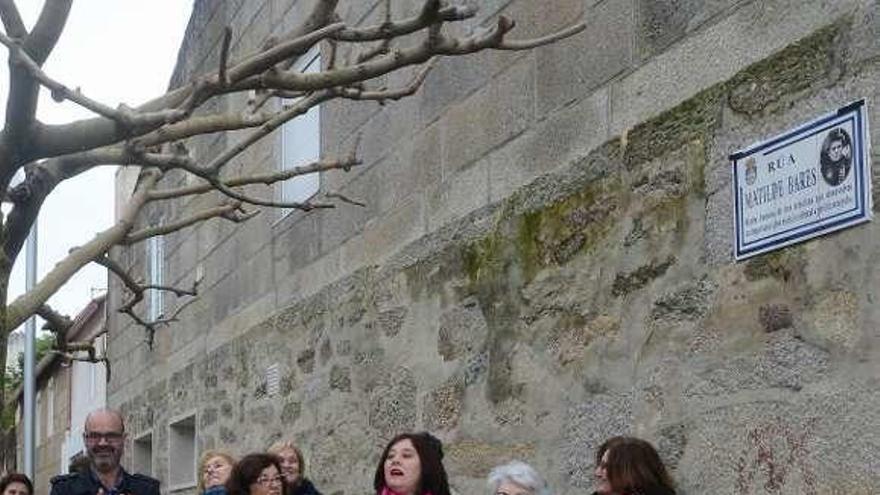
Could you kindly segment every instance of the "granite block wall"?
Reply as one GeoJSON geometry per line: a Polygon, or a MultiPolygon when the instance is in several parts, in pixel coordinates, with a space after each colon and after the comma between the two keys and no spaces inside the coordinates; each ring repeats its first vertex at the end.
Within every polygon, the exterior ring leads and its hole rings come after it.
{"type": "MultiPolygon", "coordinates": [[[[167,477],[167,425],[174,417],[196,413],[199,449],[223,447],[241,454],[261,449],[280,436],[293,436],[306,451],[308,476],[327,494],[365,494],[385,439],[403,430],[428,429],[444,440],[454,491],[479,494],[489,468],[514,457],[535,464],[558,494],[585,493],[592,487],[593,451],[608,436],[622,432],[642,436],[657,445],[684,494],[870,494],[880,491],[880,407],[876,289],[880,284],[878,230],[874,222],[738,263],[733,262],[729,153],[859,98],[867,98],[870,119],[875,121],[880,65],[878,6],[870,1],[653,2],[628,0],[536,2],[516,0],[486,6],[520,19],[525,31],[540,34],[570,18],[586,18],[589,28],[573,40],[527,53],[442,61],[419,95],[386,109],[329,104],[322,111],[324,153],[330,154],[363,130],[367,163],[348,174],[322,177],[322,186],[367,199],[369,207],[285,216],[260,215],[253,225],[204,224],[167,254],[182,281],[202,263],[206,277],[202,299],[174,326],[158,332],[153,350],[144,345],[142,330],[117,317],[112,324],[110,403],[123,409],[133,433],[153,429],[156,476],[167,477]]],[[[302,2],[228,2],[226,16],[240,3],[259,20],[261,8],[293,17],[302,2]]],[[[185,53],[199,53],[212,21],[194,21],[185,53]]],[[[344,10],[355,22],[376,15],[369,3],[350,2],[344,10]]],[[[214,19],[205,10],[216,3],[195,2],[199,19],[214,19]]],[[[134,250],[118,254],[133,267],[142,262],[134,250]]],[[[156,213],[173,217],[187,204],[156,213]]]]}

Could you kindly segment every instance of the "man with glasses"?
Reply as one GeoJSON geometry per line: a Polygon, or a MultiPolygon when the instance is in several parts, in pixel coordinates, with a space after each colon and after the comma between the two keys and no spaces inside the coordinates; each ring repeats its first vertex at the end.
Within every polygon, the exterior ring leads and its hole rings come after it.
{"type": "Polygon", "coordinates": [[[116,410],[102,409],[90,413],[86,418],[83,437],[89,462],[88,470],[55,477],[51,480],[52,486],[51,495],[159,495],[159,481],[141,474],[130,474],[121,467],[120,462],[124,450],[125,436],[123,418],[116,410]]]}

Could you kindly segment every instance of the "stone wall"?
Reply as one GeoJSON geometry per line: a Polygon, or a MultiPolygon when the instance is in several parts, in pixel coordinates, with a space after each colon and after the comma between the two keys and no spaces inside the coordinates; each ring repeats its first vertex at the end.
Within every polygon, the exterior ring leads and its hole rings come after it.
{"type": "MultiPolygon", "coordinates": [[[[207,279],[201,301],[174,326],[159,332],[152,350],[143,343],[143,331],[118,317],[111,322],[113,372],[108,401],[124,410],[132,433],[153,429],[155,474],[167,478],[167,426],[172,417],[196,411],[200,449],[222,447],[243,454],[291,434],[306,451],[308,476],[327,494],[367,494],[383,441],[402,430],[428,429],[446,441],[446,462],[456,493],[480,493],[488,468],[507,459],[522,458],[539,468],[558,494],[586,493],[591,485],[594,448],[611,434],[632,433],[656,443],[684,493],[863,494],[880,492],[878,353],[880,313],[873,304],[880,282],[878,232],[875,222],[736,264],[731,255],[730,152],[864,96],[874,122],[880,72],[878,8],[873,1],[691,1],[592,1],[484,2],[485,16],[501,11],[519,20],[525,36],[548,31],[582,15],[590,27],[575,39],[525,54],[482,55],[442,62],[418,96],[386,108],[330,104],[322,110],[323,149],[330,154],[361,130],[366,166],[349,174],[322,177],[322,187],[369,200],[370,206],[279,218],[270,214],[242,226],[212,223],[170,238],[166,263],[179,283],[203,265],[207,279]],[[281,372],[277,390],[267,379],[268,368],[281,372]]],[[[215,12],[199,1],[178,66],[197,72],[196,53],[209,53],[216,19],[254,19],[248,33],[273,32],[258,19],[283,19],[307,1],[283,10],[280,1],[230,2],[215,12]]],[[[373,2],[341,2],[346,15],[369,21],[373,2]]],[[[249,152],[253,167],[272,166],[272,142],[249,152]]],[[[135,268],[143,261],[141,246],[116,255],[135,268]]],[[[150,214],[168,219],[197,204],[176,204],[150,214]]],[[[194,144],[199,153],[210,154],[221,138],[194,144]]],[[[111,290],[111,305],[123,296],[111,290]]],[[[412,6],[400,1],[401,16],[412,6]]]]}

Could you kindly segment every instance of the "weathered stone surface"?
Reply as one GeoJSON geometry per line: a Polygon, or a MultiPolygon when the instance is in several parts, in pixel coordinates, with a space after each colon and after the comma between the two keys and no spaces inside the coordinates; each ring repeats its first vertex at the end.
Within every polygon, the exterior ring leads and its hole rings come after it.
{"type": "Polygon", "coordinates": [[[640,57],[647,58],[666,49],[673,43],[727,9],[736,2],[732,0],[666,0],[656,1],[638,0],[637,7],[639,20],[638,51],[640,57]]]}
{"type": "Polygon", "coordinates": [[[371,396],[369,415],[369,425],[378,431],[382,437],[387,438],[394,436],[398,432],[411,430],[415,427],[417,406],[416,395],[416,385],[412,376],[412,372],[403,368],[391,372],[389,383],[378,387],[372,391],[371,396]]]}
{"type": "Polygon", "coordinates": [[[675,262],[675,258],[669,258],[662,261],[653,260],[648,264],[644,265],[629,273],[622,274],[618,274],[615,279],[612,289],[612,294],[618,296],[627,294],[635,290],[640,289],[652,281],[665,273],[675,262]]]}
{"type": "MultiPolygon", "coordinates": [[[[516,15],[515,38],[536,34],[585,10],[591,30],[568,42],[526,53],[441,60],[413,102],[360,112],[327,104],[322,111],[327,157],[357,129],[364,129],[368,167],[322,178],[322,189],[367,198],[370,206],[302,215],[245,229],[219,222],[172,240],[173,267],[185,281],[193,256],[205,263],[206,283],[195,313],[174,330],[157,332],[155,352],[145,349],[140,331],[131,325],[111,329],[111,405],[122,405],[133,431],[153,430],[155,445],[168,445],[168,421],[196,411],[201,447],[259,451],[273,439],[292,436],[305,451],[311,477],[325,493],[362,493],[385,439],[404,430],[431,430],[444,440],[454,491],[477,494],[490,467],[516,457],[534,463],[560,495],[590,492],[594,449],[611,435],[629,433],[655,443],[684,493],[877,493],[880,487],[877,433],[867,426],[880,422],[876,363],[880,356],[877,225],[870,223],[741,262],[733,263],[729,153],[861,97],[878,99],[877,10],[873,0],[729,2],[492,0],[484,8],[516,15]],[[281,376],[279,395],[270,396],[265,370],[277,362],[281,376]],[[274,235],[268,247],[240,237],[274,235]],[[267,292],[256,302],[236,291],[267,292]],[[612,44],[609,52],[582,48],[612,44]]],[[[342,2],[345,19],[381,20],[380,2],[342,2]]],[[[271,0],[263,11],[292,21],[312,0],[271,0]]],[[[208,199],[155,210],[156,218],[210,205],[208,199]]],[[[134,274],[143,263],[143,250],[131,249],[122,257],[134,274]]],[[[155,449],[156,474],[167,481],[167,452],[155,449]]],[[[271,162],[270,145],[245,156],[249,160],[271,162]]],[[[209,157],[222,142],[205,140],[195,156],[209,157]]],[[[417,1],[392,2],[396,13],[413,14],[417,1]]],[[[485,11],[465,29],[489,20],[485,11]]]]}
{"type": "Polygon", "coordinates": [[[294,423],[300,416],[301,412],[301,404],[298,402],[287,402],[283,407],[281,413],[280,420],[283,425],[290,425],[294,423]]]}
{"type": "Polygon", "coordinates": [[[484,343],[488,331],[485,319],[476,299],[469,298],[461,302],[459,306],[450,308],[441,315],[437,346],[439,353],[445,361],[455,360],[471,354],[484,343]]]}
{"type": "Polygon", "coordinates": [[[397,335],[403,323],[407,313],[406,308],[396,308],[379,313],[377,319],[377,323],[382,329],[384,334],[389,337],[393,337],[397,335]]]}
{"type": "Polygon", "coordinates": [[[591,487],[594,465],[589,456],[608,438],[612,436],[630,433],[632,426],[632,398],[628,396],[604,395],[591,396],[587,401],[573,406],[567,412],[566,423],[564,427],[567,433],[561,446],[562,452],[561,458],[565,460],[566,483],[575,487],[591,487]]]}
{"type": "MultiPolygon", "coordinates": [[[[582,15],[586,26],[583,32],[559,43],[538,49],[536,58],[537,70],[537,101],[539,115],[543,116],[562,105],[569,104],[589,94],[613,77],[630,68],[633,62],[634,26],[633,1],[604,1],[585,8],[582,1],[579,6],[566,1],[564,12],[568,23],[582,15]]],[[[559,12],[553,7],[554,13],[559,12]]]]}
{"type": "Polygon", "coordinates": [[[704,277],[699,282],[687,285],[671,293],[662,295],[655,300],[651,315],[652,319],[669,321],[692,320],[702,317],[706,312],[710,302],[710,298],[715,289],[712,283],[704,277]]]}
{"type": "Polygon", "coordinates": [[[297,363],[301,370],[305,373],[310,373],[314,370],[315,358],[315,353],[314,349],[307,349],[302,351],[297,358],[297,363]]]}
{"type": "Polygon", "coordinates": [[[793,321],[790,308],[783,305],[771,305],[760,306],[759,311],[759,320],[767,333],[771,333],[785,328],[789,328],[793,325],[793,321]]]}
{"type": "Polygon", "coordinates": [[[459,421],[463,407],[464,389],[464,384],[462,380],[456,378],[451,381],[430,392],[426,399],[424,409],[424,424],[431,430],[444,430],[456,427],[459,421]]]}
{"type": "Polygon", "coordinates": [[[331,389],[335,389],[344,392],[351,392],[351,386],[350,371],[348,368],[335,365],[331,368],[330,375],[330,385],[331,389]]]}
{"type": "Polygon", "coordinates": [[[447,470],[458,472],[465,476],[477,478],[482,478],[486,476],[491,468],[514,459],[527,459],[535,452],[535,446],[527,444],[508,444],[484,442],[477,440],[462,440],[448,444],[446,450],[448,459],[447,470]]]}

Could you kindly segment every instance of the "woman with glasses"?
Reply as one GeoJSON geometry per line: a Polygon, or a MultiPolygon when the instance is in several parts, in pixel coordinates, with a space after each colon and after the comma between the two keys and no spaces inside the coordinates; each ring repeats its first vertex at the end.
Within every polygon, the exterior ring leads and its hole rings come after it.
{"type": "Polygon", "coordinates": [[[226,483],[227,495],[282,495],[284,490],[284,481],[281,475],[280,463],[276,456],[264,453],[248,454],[238,462],[233,468],[229,478],[226,483]]]}
{"type": "Polygon", "coordinates": [[[376,495],[450,495],[447,474],[442,463],[443,453],[441,440],[426,432],[421,433],[404,433],[393,438],[386,446],[377,467],[374,479],[374,487],[376,495]]]}
{"type": "Polygon", "coordinates": [[[609,439],[600,446],[596,453],[596,466],[595,470],[596,488],[594,495],[676,495],[672,480],[658,454],[650,443],[634,437],[618,436],[609,439]]]}
{"type": "Polygon", "coordinates": [[[310,480],[305,477],[305,462],[301,450],[290,440],[280,440],[269,447],[268,452],[278,457],[280,462],[281,474],[285,481],[285,495],[321,495],[310,480]]]}
{"type": "Polygon", "coordinates": [[[202,454],[199,462],[198,471],[198,493],[206,495],[226,495],[225,484],[229,478],[233,467],[235,464],[235,459],[229,454],[225,452],[217,450],[208,450],[202,454]]]}

